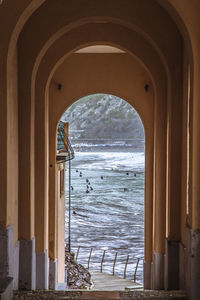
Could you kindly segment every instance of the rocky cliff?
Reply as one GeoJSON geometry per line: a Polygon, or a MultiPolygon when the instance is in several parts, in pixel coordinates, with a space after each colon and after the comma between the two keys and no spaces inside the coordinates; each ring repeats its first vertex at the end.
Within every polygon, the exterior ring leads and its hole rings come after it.
{"type": "Polygon", "coordinates": [[[83,98],[71,105],[66,112],[62,115],[62,121],[69,122],[70,134],[73,138],[86,139],[131,139],[140,138],[144,139],[144,132],[143,125],[139,116],[137,113],[129,103],[115,96],[102,94],[95,94],[83,98]]]}

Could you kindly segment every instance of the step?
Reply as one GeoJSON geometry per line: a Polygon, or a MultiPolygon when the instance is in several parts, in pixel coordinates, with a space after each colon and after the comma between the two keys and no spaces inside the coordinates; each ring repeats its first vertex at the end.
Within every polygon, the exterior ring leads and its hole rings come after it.
{"type": "Polygon", "coordinates": [[[187,300],[186,293],[183,291],[95,291],[69,290],[67,291],[32,291],[28,292],[22,291],[15,291],[14,295],[13,300],[17,300],[46,299],[51,300],[56,299],[60,300],[69,299],[74,299],[93,300],[95,299],[99,300],[103,299],[108,300],[128,300],[132,299],[145,300],[169,300],[167,299],[174,300],[187,300]]]}

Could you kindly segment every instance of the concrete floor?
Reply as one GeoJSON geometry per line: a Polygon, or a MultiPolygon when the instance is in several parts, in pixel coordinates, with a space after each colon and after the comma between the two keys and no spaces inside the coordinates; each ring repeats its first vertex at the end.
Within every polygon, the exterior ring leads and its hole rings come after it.
{"type": "Polygon", "coordinates": [[[48,291],[15,291],[14,294],[13,300],[40,300],[38,299],[53,300],[55,299],[60,300],[118,300],[128,300],[132,299],[137,300],[187,300],[186,293],[183,291],[144,291],[141,285],[137,284],[130,280],[125,280],[116,276],[111,276],[113,275],[97,272],[89,272],[91,273],[94,286],[91,291],[82,290],[48,291]]]}
{"type": "Polygon", "coordinates": [[[108,274],[97,272],[90,271],[92,278],[92,279],[94,286],[93,290],[116,291],[121,291],[133,289],[136,290],[142,290],[143,288],[143,286],[136,283],[134,283],[134,281],[121,278],[117,276],[114,276],[110,274],[108,274]]]}
{"type": "Polygon", "coordinates": [[[84,300],[131,300],[129,299],[139,300],[188,300],[184,291],[94,291],[84,291],[78,290],[74,291],[70,291],[31,291],[27,292],[23,291],[15,291],[14,295],[13,300],[38,300],[42,299],[49,300],[79,300],[77,299],[84,300]]]}

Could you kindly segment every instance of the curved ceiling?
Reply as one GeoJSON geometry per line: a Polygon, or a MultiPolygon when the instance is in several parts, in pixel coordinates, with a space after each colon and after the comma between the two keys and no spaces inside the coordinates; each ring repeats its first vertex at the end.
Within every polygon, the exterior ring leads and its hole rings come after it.
{"type": "Polygon", "coordinates": [[[116,47],[105,45],[94,45],[92,46],[84,47],[74,52],[77,53],[126,53],[126,52],[116,47]]]}
{"type": "Polygon", "coordinates": [[[98,24],[115,23],[128,28],[138,33],[146,40],[147,40],[158,53],[158,55],[169,61],[171,60],[171,66],[176,61],[173,49],[180,46],[182,39],[176,25],[167,13],[158,3],[153,0],[127,0],[125,6],[122,0],[108,1],[104,0],[98,1],[86,1],[77,0],[70,3],[64,0],[55,3],[55,0],[49,0],[44,2],[32,16],[24,27],[20,37],[22,54],[29,62],[33,56],[43,55],[51,45],[65,33],[84,24],[98,24]]]}

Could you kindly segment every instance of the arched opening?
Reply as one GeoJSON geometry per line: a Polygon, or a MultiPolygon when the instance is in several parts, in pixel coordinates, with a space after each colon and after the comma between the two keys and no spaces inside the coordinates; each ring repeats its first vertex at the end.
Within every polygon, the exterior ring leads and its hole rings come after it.
{"type": "MultiPolygon", "coordinates": [[[[92,47],[88,47],[86,53],[74,53],[64,59],[56,70],[51,80],[48,93],[49,93],[50,120],[49,135],[50,167],[50,191],[50,204],[52,213],[54,214],[54,207],[56,207],[55,194],[57,198],[57,188],[54,183],[56,179],[54,172],[55,149],[56,133],[59,120],[66,108],[79,99],[86,95],[90,95],[102,91],[107,94],[116,95],[126,100],[135,108],[142,118],[146,134],[145,139],[145,159],[146,163],[145,172],[145,249],[145,264],[149,266],[152,260],[152,215],[153,187],[152,183],[153,177],[153,158],[154,144],[153,146],[154,136],[153,128],[154,120],[154,111],[155,91],[151,76],[137,58],[113,46],[109,46],[97,45],[98,48],[103,46],[103,51],[110,49],[105,53],[94,51],[94,43],[92,47]],[[113,54],[113,47],[115,50],[113,54]]],[[[57,238],[57,234],[51,220],[50,225],[50,239],[49,243],[52,260],[56,257],[58,262],[58,275],[59,273],[59,265],[63,268],[64,262],[59,256],[57,249],[53,249],[52,245],[57,238]]],[[[58,249],[61,249],[59,241],[55,243],[59,245],[58,249]]],[[[146,273],[150,276],[149,268],[146,273]]]]}
{"type": "MultiPolygon", "coordinates": [[[[101,267],[104,274],[114,274],[120,277],[125,277],[130,280],[136,280],[139,284],[143,283],[144,234],[144,202],[145,158],[145,136],[143,124],[137,112],[129,103],[116,96],[105,94],[93,94],[82,98],[72,104],[61,117],[61,121],[69,123],[69,139],[75,152],[75,158],[70,164],[66,163],[66,221],[65,236],[67,243],[71,245],[71,250],[76,253],[75,258],[88,269],[88,264],[98,288],[100,287],[96,272],[100,273],[101,267]],[[69,201],[71,202],[70,215],[69,221],[69,201]],[[113,271],[114,260],[116,265],[113,271]]],[[[109,289],[116,289],[112,284],[109,289]]]]}
{"type": "MultiPolygon", "coordinates": [[[[198,250],[199,245],[192,245],[200,227],[199,214],[199,118],[199,35],[197,30],[199,5],[192,0],[190,4],[175,3],[171,0],[127,1],[127,5],[122,5],[122,1],[114,1],[104,10],[105,1],[95,3],[95,8],[86,1],[83,9],[79,9],[79,1],[70,2],[62,1],[62,6],[54,1],[29,0],[11,8],[8,1],[2,1],[1,9],[2,21],[5,25],[1,33],[2,48],[1,55],[1,91],[2,96],[1,123],[1,170],[2,174],[1,191],[1,227],[14,226],[16,247],[20,238],[20,257],[26,257],[26,242],[30,244],[30,259],[25,262],[22,258],[13,270],[8,256],[5,269],[11,266],[11,273],[20,274],[20,279],[15,275],[16,287],[26,284],[26,288],[34,288],[35,284],[35,257],[34,241],[36,240],[37,289],[48,288],[48,254],[51,260],[57,260],[56,221],[55,202],[51,201],[56,196],[52,188],[49,202],[48,186],[54,165],[54,161],[49,164],[48,131],[55,131],[55,122],[49,130],[48,101],[45,94],[46,83],[53,68],[65,54],[71,56],[71,51],[89,43],[105,41],[122,45],[137,56],[148,69],[154,79],[150,83],[150,92],[154,81],[157,86],[154,91],[155,114],[150,113],[154,129],[148,131],[150,118],[143,118],[148,137],[151,137],[151,143],[146,143],[155,156],[150,158],[154,177],[146,176],[147,179],[153,178],[149,183],[148,198],[154,199],[154,207],[146,211],[155,210],[147,225],[154,223],[154,231],[149,233],[150,238],[147,254],[149,281],[148,287],[171,289],[180,288],[181,284],[185,289],[185,280],[193,293],[199,294],[198,270],[199,266],[199,257],[192,254],[192,264],[188,266],[184,261],[190,261],[190,249],[198,250]],[[183,74],[188,72],[181,58],[186,55],[190,68],[188,84],[182,97],[183,74]],[[167,80],[160,85],[159,79],[166,76],[167,80]],[[24,277],[24,268],[29,273],[29,279],[24,277]],[[185,237],[185,224],[188,228],[187,239],[185,237]],[[176,249],[176,260],[174,256],[172,249],[176,249]],[[45,26],[41,26],[45,17],[45,26]],[[167,142],[166,139],[166,123],[167,125],[167,142]],[[189,222],[185,221],[187,214],[189,222]],[[182,252],[182,258],[179,252],[180,248],[182,252]],[[41,266],[42,273],[37,266],[41,266]],[[164,212],[167,205],[167,214],[164,212]],[[184,102],[185,107],[180,106],[184,102]],[[185,278],[186,273],[190,274],[185,278]],[[53,224],[50,228],[49,223],[53,224]]],[[[141,86],[142,91],[146,85],[146,79],[141,86]]],[[[83,89],[79,92],[87,94],[88,90],[83,89]]],[[[112,84],[119,91],[121,86],[112,84]]],[[[111,86],[107,86],[107,91],[112,92],[111,86]]],[[[142,105],[148,110],[145,100],[142,105]]],[[[70,89],[68,82],[65,89],[70,89]]],[[[126,72],[126,81],[129,76],[126,72]]],[[[68,100],[72,100],[69,94],[68,100]]]]}

